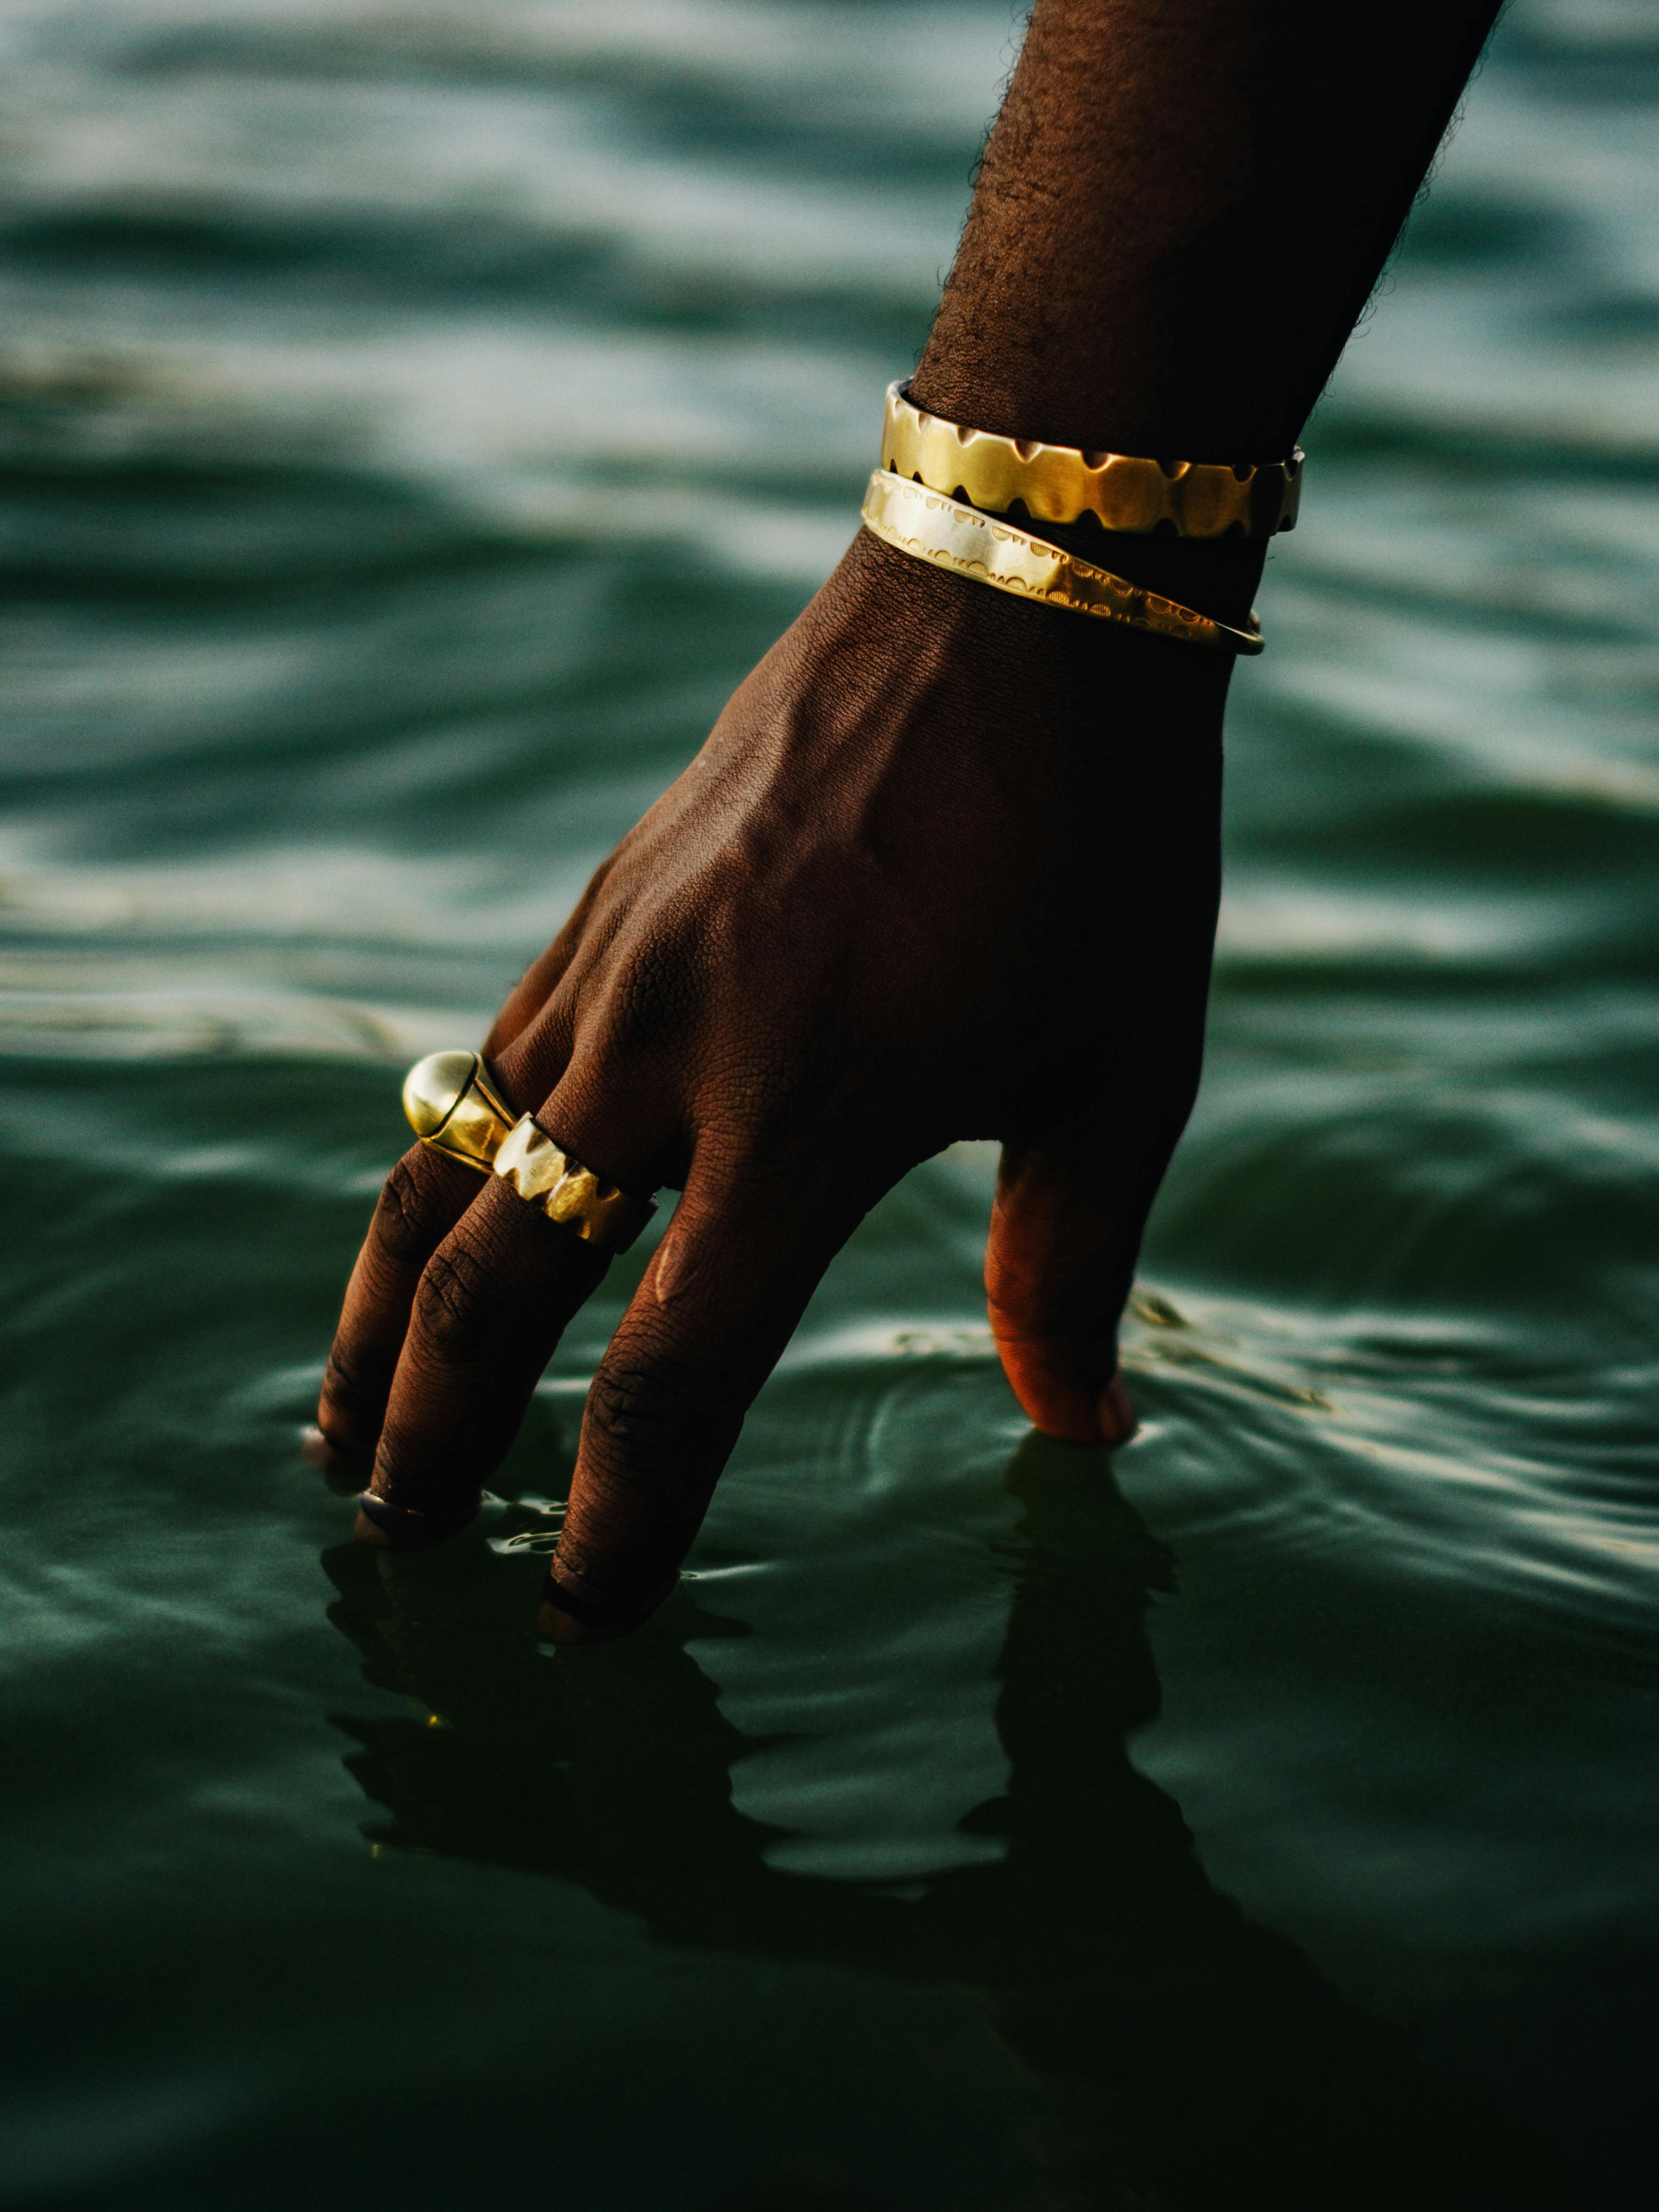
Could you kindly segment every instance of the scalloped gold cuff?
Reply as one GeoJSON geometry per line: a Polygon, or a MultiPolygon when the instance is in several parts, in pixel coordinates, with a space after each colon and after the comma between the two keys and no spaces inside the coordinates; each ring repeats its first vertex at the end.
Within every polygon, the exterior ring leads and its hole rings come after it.
{"type": "Polygon", "coordinates": [[[1033,521],[1065,524],[1092,513],[1109,531],[1133,534],[1164,532],[1195,539],[1233,536],[1262,539],[1295,526],[1304,457],[1297,447],[1286,462],[1245,466],[1156,460],[1016,440],[951,423],[921,410],[908,398],[908,384],[896,381],[887,391],[881,450],[883,468],[945,495],[959,495],[975,507],[998,514],[1021,501],[1033,521]]]}
{"type": "Polygon", "coordinates": [[[1184,642],[1248,656],[1261,653],[1264,642],[1253,612],[1248,630],[1225,625],[1092,565],[947,496],[878,469],[871,475],[862,510],[862,522],[874,535],[908,555],[1013,595],[1184,642]]]}

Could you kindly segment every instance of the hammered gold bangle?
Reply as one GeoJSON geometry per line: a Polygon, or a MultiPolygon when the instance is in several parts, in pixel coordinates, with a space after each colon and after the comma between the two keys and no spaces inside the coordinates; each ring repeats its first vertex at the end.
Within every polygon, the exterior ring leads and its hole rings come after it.
{"type": "Polygon", "coordinates": [[[870,478],[862,510],[863,525],[879,538],[913,556],[1015,596],[1125,625],[1160,636],[1243,655],[1259,654],[1264,643],[1253,612],[1247,629],[1228,626],[1130,582],[944,495],[878,468],[870,478]]]}
{"type": "Polygon", "coordinates": [[[1109,531],[1130,534],[1172,534],[1186,538],[1267,538],[1295,526],[1304,456],[1297,447],[1286,462],[1243,466],[1151,459],[1013,439],[957,424],[923,411],[908,399],[907,384],[896,381],[888,388],[881,445],[882,466],[939,493],[956,495],[982,510],[1000,514],[1019,501],[1034,521],[1066,525],[1092,513],[1109,531]]]}

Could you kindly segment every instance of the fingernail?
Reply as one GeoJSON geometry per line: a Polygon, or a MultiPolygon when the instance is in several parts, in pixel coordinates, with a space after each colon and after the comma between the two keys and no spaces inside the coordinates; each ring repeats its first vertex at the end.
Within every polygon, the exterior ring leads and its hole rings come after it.
{"type": "Polygon", "coordinates": [[[478,1510],[479,1499],[475,1498],[456,1507],[430,1511],[417,1507],[399,1505],[368,1489],[360,1491],[354,1533],[358,1540],[373,1547],[402,1552],[430,1550],[452,1537],[469,1524],[478,1510]]]}
{"type": "Polygon", "coordinates": [[[1136,1431],[1138,1423],[1132,1402],[1120,1371],[1115,1374],[1101,1394],[1097,1409],[1103,1439],[1107,1444],[1116,1445],[1127,1442],[1136,1431]]]}
{"type": "Polygon", "coordinates": [[[366,1455],[350,1456],[331,1443],[317,1425],[311,1425],[303,1430],[300,1449],[302,1461],[321,1474],[328,1486],[340,1496],[349,1495],[360,1490],[369,1466],[366,1455]]]}
{"type": "Polygon", "coordinates": [[[386,1530],[368,1516],[360,1505],[354,1520],[353,1534],[356,1540],[370,1547],[389,1549],[392,1547],[392,1539],[386,1530]]]}

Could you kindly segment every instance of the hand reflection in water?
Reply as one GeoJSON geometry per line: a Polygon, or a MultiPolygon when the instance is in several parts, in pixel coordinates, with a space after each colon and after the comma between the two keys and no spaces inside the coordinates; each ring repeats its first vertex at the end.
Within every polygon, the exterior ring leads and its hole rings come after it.
{"type": "Polygon", "coordinates": [[[1004,1839],[1000,1860],[939,1872],[903,1900],[876,1887],[773,1869],[764,1855],[775,1833],[734,1807],[729,1768],[757,1746],[730,1724],[687,1642],[742,1630],[700,1611],[688,1586],[634,1639],[551,1655],[532,1639],[533,1584],[514,1626],[501,1579],[518,1571],[472,1534],[432,1554],[374,1553],[345,1545],[325,1559],[342,1595],[331,1618],[362,1650],[370,1681],[416,1697],[447,1725],[402,1717],[339,1723],[360,1746],[347,1765],[391,1820],[370,1832],[397,1846],[557,1876],[642,1919],[655,1940],[983,1990],[1008,2049],[1048,2087],[1064,2123],[1032,2204],[1080,2208],[1291,2209],[1551,2207],[1569,2201],[1530,2149],[1474,2096],[1419,2069],[1399,2035],[1350,2007],[1286,1941],[1252,1924],[1207,1881],[1176,1804],[1132,1766],[1124,1739],[1157,1713],[1159,1690],[1144,1623],[1152,1590],[1169,1587],[1170,1559],[1115,1488],[1107,1455],[1030,1437],[1013,1458],[1006,1481],[1022,1507],[1016,1592],[999,1667],[997,1728],[1011,1769],[1005,1795],[969,1814],[966,1826],[1004,1839]]]}

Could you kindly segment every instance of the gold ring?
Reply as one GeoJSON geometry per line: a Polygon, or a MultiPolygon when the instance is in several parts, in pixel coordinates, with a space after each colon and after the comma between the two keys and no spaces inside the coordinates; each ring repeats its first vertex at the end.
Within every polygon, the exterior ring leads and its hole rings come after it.
{"type": "Polygon", "coordinates": [[[453,1050],[432,1054],[410,1067],[403,1087],[403,1106],[409,1121],[421,1142],[487,1175],[493,1168],[496,1156],[518,1117],[496,1092],[481,1054],[470,1051],[453,1050]]]}
{"type": "Polygon", "coordinates": [[[527,1113],[517,1122],[496,1154],[492,1172],[549,1218],[606,1254],[620,1253],[631,1244],[656,1210],[655,1199],[638,1197],[596,1176],[556,1143],[527,1113]]]}
{"type": "Polygon", "coordinates": [[[432,1054],[409,1070],[402,1097],[408,1121],[422,1143],[485,1174],[495,1173],[550,1218],[601,1251],[614,1255],[628,1249],[656,1210],[654,1199],[638,1197],[596,1176],[544,1133],[529,1113],[519,1117],[500,1097],[481,1054],[460,1050],[432,1054]]]}

